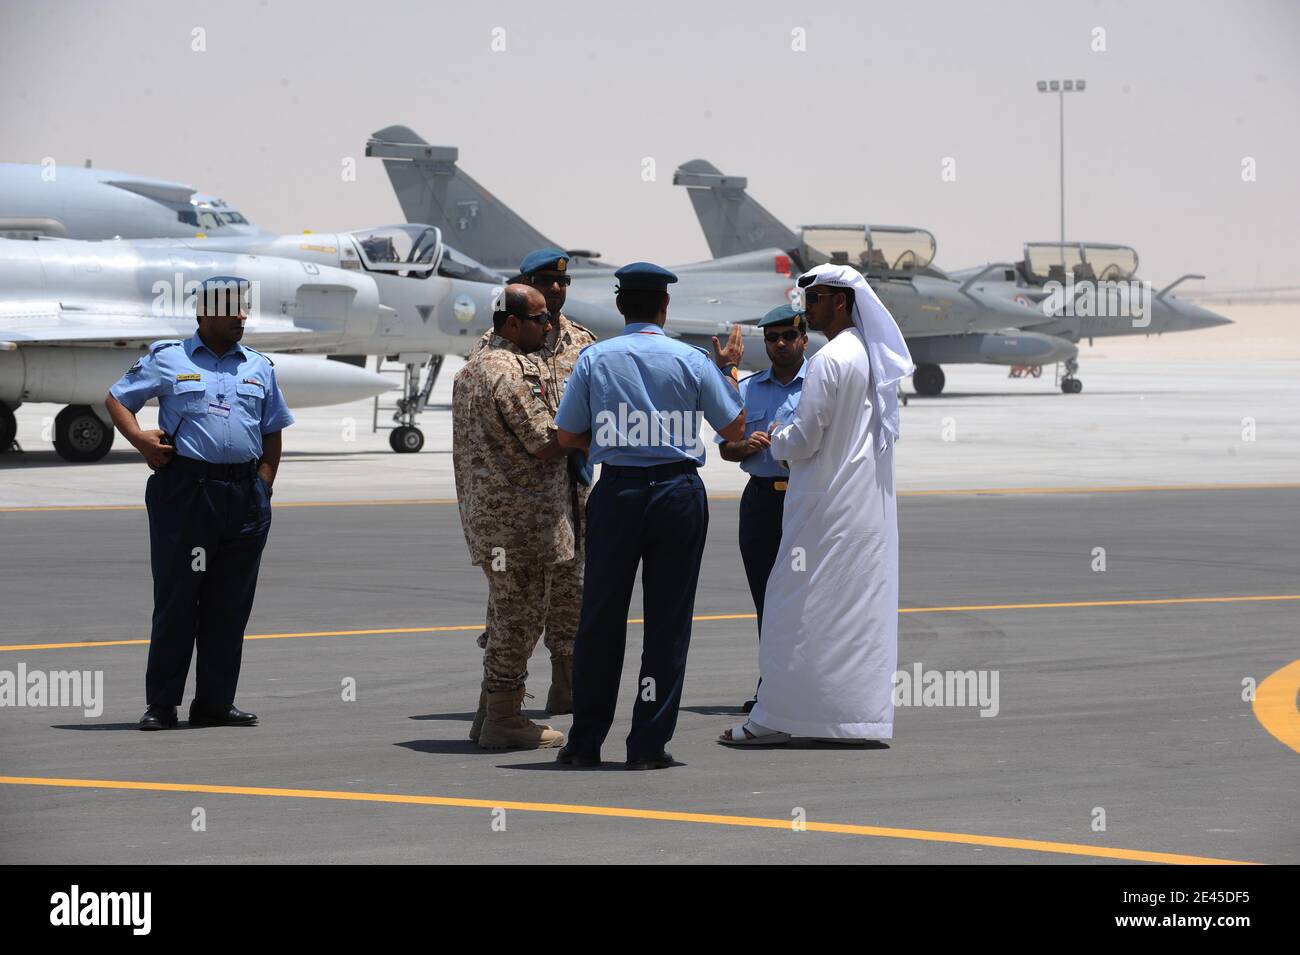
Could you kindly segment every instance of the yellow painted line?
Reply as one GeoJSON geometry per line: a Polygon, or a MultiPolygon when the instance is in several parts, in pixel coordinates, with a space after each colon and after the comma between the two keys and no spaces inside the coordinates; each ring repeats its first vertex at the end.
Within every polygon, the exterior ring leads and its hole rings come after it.
{"type": "Polygon", "coordinates": [[[1252,709],[1256,719],[1270,734],[1294,751],[1300,754],[1300,712],[1298,708],[1297,695],[1300,690],[1300,660],[1296,660],[1276,671],[1258,684],[1252,709]]]}
{"type": "MultiPolygon", "coordinates": [[[[975,488],[937,489],[900,491],[898,497],[924,497],[994,495],[1010,496],[1060,494],[1127,493],[1181,491],[1268,490],[1300,490],[1300,483],[1226,483],[1222,484],[1045,487],[975,488]]],[[[365,499],[330,501],[276,502],[275,508],[411,506],[440,505],[456,505],[456,499],[365,499]]],[[[51,505],[47,506],[0,506],[0,513],[110,511],[144,511],[144,505],[51,505]]],[[[738,500],[739,494],[709,494],[709,500],[738,500]]]]}
{"type": "MultiPolygon", "coordinates": [[[[385,635],[414,634],[463,631],[480,631],[484,629],[484,624],[470,625],[456,625],[436,627],[368,629],[256,634],[246,634],[244,640],[260,640],[344,636],[385,635]]],[[[0,645],[0,651],[24,651],[69,648],[82,648],[133,645],[148,645],[149,639],[128,639],[128,640],[12,645],[0,645]]]]}
{"type": "MultiPolygon", "coordinates": [[[[0,784],[55,787],[258,796],[278,798],[308,799],[486,809],[498,808],[516,811],[701,824],[792,831],[792,819],[728,815],[575,804],[502,801],[440,796],[153,782],[0,776],[0,784]]],[[[808,821],[804,825],[808,831],[928,842],[947,843],[1127,861],[1175,864],[1256,864],[1245,861],[1071,843],[941,831],[808,821]]]]}
{"type": "MultiPolygon", "coordinates": [[[[1290,595],[1261,595],[1143,599],[972,605],[900,608],[899,614],[1103,607],[1293,601],[1300,600],[1300,594],[1290,595]]],[[[486,624],[481,623],[470,625],[455,625],[427,627],[339,630],[245,635],[245,640],[262,640],[340,636],[401,635],[464,631],[482,631],[486,624]]],[[[0,643],[0,652],[8,652],[137,645],[148,645],[148,639],[128,639],[124,640],[5,645],[0,643]]],[[[757,619],[754,613],[698,615],[692,617],[693,622],[757,619]]],[[[628,624],[644,624],[644,618],[629,618],[628,624]]]]}

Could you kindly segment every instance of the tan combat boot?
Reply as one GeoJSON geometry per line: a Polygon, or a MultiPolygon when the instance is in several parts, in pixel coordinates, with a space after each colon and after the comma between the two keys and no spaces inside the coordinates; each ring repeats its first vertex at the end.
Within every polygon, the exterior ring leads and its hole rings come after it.
{"type": "Polygon", "coordinates": [[[478,742],[481,731],[486,715],[486,691],[481,689],[476,713],[473,720],[469,735],[470,741],[478,742]]]}
{"type": "Polygon", "coordinates": [[[573,656],[552,657],[552,679],[545,709],[549,715],[561,715],[573,713],[572,688],[573,656]]]}
{"type": "Polygon", "coordinates": [[[523,749],[549,748],[563,746],[565,735],[546,726],[540,726],[525,718],[521,711],[524,691],[522,687],[514,691],[486,692],[486,717],[477,742],[480,748],[493,750],[517,748],[523,749]]]}

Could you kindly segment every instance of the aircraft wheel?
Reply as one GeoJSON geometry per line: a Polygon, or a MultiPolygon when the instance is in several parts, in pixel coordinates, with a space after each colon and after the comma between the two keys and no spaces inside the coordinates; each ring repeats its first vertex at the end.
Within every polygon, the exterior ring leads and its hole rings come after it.
{"type": "Polygon", "coordinates": [[[90,407],[82,405],[68,405],[56,416],[54,424],[54,444],[56,452],[65,460],[80,463],[97,461],[105,456],[113,444],[115,432],[111,425],[105,424],[90,407]]]}
{"type": "Polygon", "coordinates": [[[10,450],[16,437],[17,428],[15,415],[6,403],[0,402],[0,453],[4,453],[10,450]]]}
{"type": "Polygon", "coordinates": [[[932,396],[939,395],[943,390],[945,383],[945,376],[941,366],[934,364],[919,364],[912,377],[913,385],[919,395],[932,396]]]}
{"type": "Polygon", "coordinates": [[[1081,392],[1083,387],[1081,379],[1073,378],[1066,378],[1061,381],[1061,388],[1064,394],[1076,394],[1081,392]]]}
{"type": "Polygon", "coordinates": [[[424,436],[420,428],[409,426],[401,426],[390,432],[389,444],[396,453],[418,453],[424,445],[424,436]]]}

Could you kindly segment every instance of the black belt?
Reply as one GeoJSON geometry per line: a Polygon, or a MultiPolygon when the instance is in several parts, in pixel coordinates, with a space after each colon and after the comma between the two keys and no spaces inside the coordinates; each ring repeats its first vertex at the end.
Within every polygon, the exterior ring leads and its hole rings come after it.
{"type": "Polygon", "coordinates": [[[779,492],[783,492],[787,490],[789,479],[788,477],[771,477],[751,475],[749,480],[779,492]]]}
{"type": "Polygon", "coordinates": [[[698,468],[698,464],[692,460],[643,467],[602,464],[601,477],[619,477],[649,480],[661,480],[684,474],[694,474],[698,468]]]}
{"type": "Polygon", "coordinates": [[[259,462],[255,460],[237,463],[211,463],[175,454],[167,467],[215,480],[238,480],[255,474],[259,462]]]}

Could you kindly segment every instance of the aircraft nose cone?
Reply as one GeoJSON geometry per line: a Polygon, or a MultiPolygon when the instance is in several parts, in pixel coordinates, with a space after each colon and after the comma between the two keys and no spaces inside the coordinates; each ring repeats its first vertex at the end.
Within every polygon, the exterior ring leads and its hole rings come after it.
{"type": "Polygon", "coordinates": [[[1167,331],[1197,330],[1233,324],[1232,320],[1200,306],[1185,301],[1173,300],[1170,317],[1166,327],[1167,331]]]}

